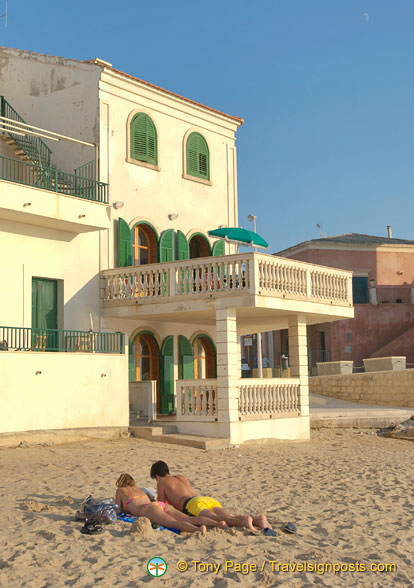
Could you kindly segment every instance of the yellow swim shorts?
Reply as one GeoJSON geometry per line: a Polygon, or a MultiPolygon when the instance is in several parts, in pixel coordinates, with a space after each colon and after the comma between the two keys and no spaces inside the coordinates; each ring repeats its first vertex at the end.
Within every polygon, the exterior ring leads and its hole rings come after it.
{"type": "Polygon", "coordinates": [[[210,497],[204,496],[196,496],[184,502],[183,509],[183,513],[194,516],[199,516],[200,512],[206,509],[210,510],[216,507],[222,507],[220,503],[214,499],[210,497]]]}

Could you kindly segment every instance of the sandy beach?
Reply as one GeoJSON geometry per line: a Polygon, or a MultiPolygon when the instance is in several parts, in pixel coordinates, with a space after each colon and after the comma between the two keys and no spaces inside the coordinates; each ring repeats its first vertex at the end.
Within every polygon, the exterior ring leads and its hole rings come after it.
{"type": "Polygon", "coordinates": [[[413,442],[378,437],[370,431],[342,430],[313,432],[311,442],[271,442],[209,452],[154,443],[132,438],[113,441],[96,441],[56,446],[38,446],[0,450],[1,478],[0,585],[11,587],[134,587],[148,584],[185,587],[280,586],[292,588],[310,586],[354,586],[362,587],[413,586],[414,552],[413,442]],[[101,535],[87,536],[80,534],[81,523],[75,522],[74,515],[81,501],[90,493],[98,499],[114,497],[116,479],[121,472],[130,472],[141,486],[154,485],[149,476],[150,465],[159,458],[167,461],[173,473],[186,473],[200,493],[212,495],[236,512],[265,513],[278,533],[277,537],[253,536],[243,529],[209,530],[205,536],[176,535],[168,531],[153,531],[148,538],[129,534],[131,524],[123,522],[105,526],[101,535]],[[152,578],[147,571],[147,560],[158,555],[167,562],[168,568],[163,578],[152,578]],[[308,571],[311,565],[331,563],[350,568],[339,573],[308,571]],[[297,535],[288,535],[279,530],[288,521],[295,522],[298,531],[297,535]],[[385,572],[371,571],[369,567],[395,563],[395,569],[385,572]],[[186,562],[188,569],[182,572],[177,569],[177,562],[186,562]],[[281,564],[296,565],[298,569],[288,571],[281,564]],[[203,564],[215,565],[214,570],[203,570],[203,564]],[[250,565],[248,573],[243,573],[242,564],[250,565]]]}

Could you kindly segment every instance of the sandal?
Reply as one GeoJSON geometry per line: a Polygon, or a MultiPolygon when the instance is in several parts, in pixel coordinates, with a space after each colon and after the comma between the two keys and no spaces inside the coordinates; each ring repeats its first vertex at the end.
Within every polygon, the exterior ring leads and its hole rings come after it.
{"type": "Polygon", "coordinates": [[[266,536],[270,536],[274,537],[278,535],[277,534],[274,530],[267,527],[263,530],[263,534],[266,536]]]}
{"type": "Polygon", "coordinates": [[[87,520],[85,523],[84,527],[81,528],[81,533],[84,534],[90,535],[94,535],[102,533],[102,526],[96,523],[95,521],[91,520],[87,520]]]}
{"type": "Polygon", "coordinates": [[[283,531],[290,534],[295,534],[297,530],[295,525],[292,523],[289,522],[283,527],[283,531]]]}

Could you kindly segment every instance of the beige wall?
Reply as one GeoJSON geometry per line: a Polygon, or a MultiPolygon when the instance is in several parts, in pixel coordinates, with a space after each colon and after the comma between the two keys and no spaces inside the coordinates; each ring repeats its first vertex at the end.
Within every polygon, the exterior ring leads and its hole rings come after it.
{"type": "MultiPolygon", "coordinates": [[[[174,97],[135,81],[127,79],[107,69],[103,71],[100,87],[100,160],[101,180],[110,183],[111,201],[124,201],[123,209],[114,212],[114,218],[121,217],[131,225],[140,220],[149,220],[159,232],[169,229],[182,230],[187,236],[196,231],[206,232],[221,225],[237,226],[237,191],[235,134],[237,125],[235,121],[174,97]],[[135,112],[145,112],[151,117],[157,129],[158,143],[158,171],[129,161],[128,122],[135,112]],[[196,131],[202,134],[208,143],[210,155],[210,185],[183,177],[185,138],[189,131],[196,131]],[[167,216],[172,213],[178,214],[178,218],[171,222],[167,216]]],[[[114,249],[109,252],[108,267],[117,266],[117,261],[114,249]]],[[[116,243],[116,226],[112,236],[116,243]]]]}
{"type": "Polygon", "coordinates": [[[394,371],[328,376],[318,376],[309,378],[309,388],[310,394],[318,394],[363,404],[406,407],[414,407],[414,369],[399,371],[394,371]]]}
{"type": "Polygon", "coordinates": [[[94,330],[99,330],[100,323],[99,298],[99,233],[95,232],[77,235],[73,233],[4,220],[0,220],[0,272],[2,287],[0,291],[0,326],[22,326],[31,327],[32,277],[54,279],[59,280],[59,297],[64,306],[64,312],[60,314],[58,327],[67,329],[90,330],[90,311],[93,318],[94,330]]]}
{"type": "Polygon", "coordinates": [[[129,418],[128,411],[127,355],[97,354],[0,351],[0,433],[46,429],[57,429],[93,427],[128,426],[129,418]]]}

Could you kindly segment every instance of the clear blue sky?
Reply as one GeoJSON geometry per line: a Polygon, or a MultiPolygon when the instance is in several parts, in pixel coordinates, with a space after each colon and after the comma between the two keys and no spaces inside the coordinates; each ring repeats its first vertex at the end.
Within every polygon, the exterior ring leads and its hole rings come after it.
{"type": "MultiPolygon", "coordinates": [[[[8,28],[0,22],[0,45],[81,59],[98,56],[111,62],[117,68],[228,113],[243,117],[245,121],[238,134],[239,224],[246,227],[248,213],[257,214],[259,231],[271,244],[271,252],[317,236],[316,223],[321,224],[324,235],[357,232],[386,236],[386,225],[391,223],[394,237],[413,239],[414,147],[414,1],[408,0],[229,0],[201,2],[194,0],[161,0],[151,3],[128,0],[38,0],[9,0],[8,28]]],[[[6,2],[0,0],[0,13],[6,2]]]]}

